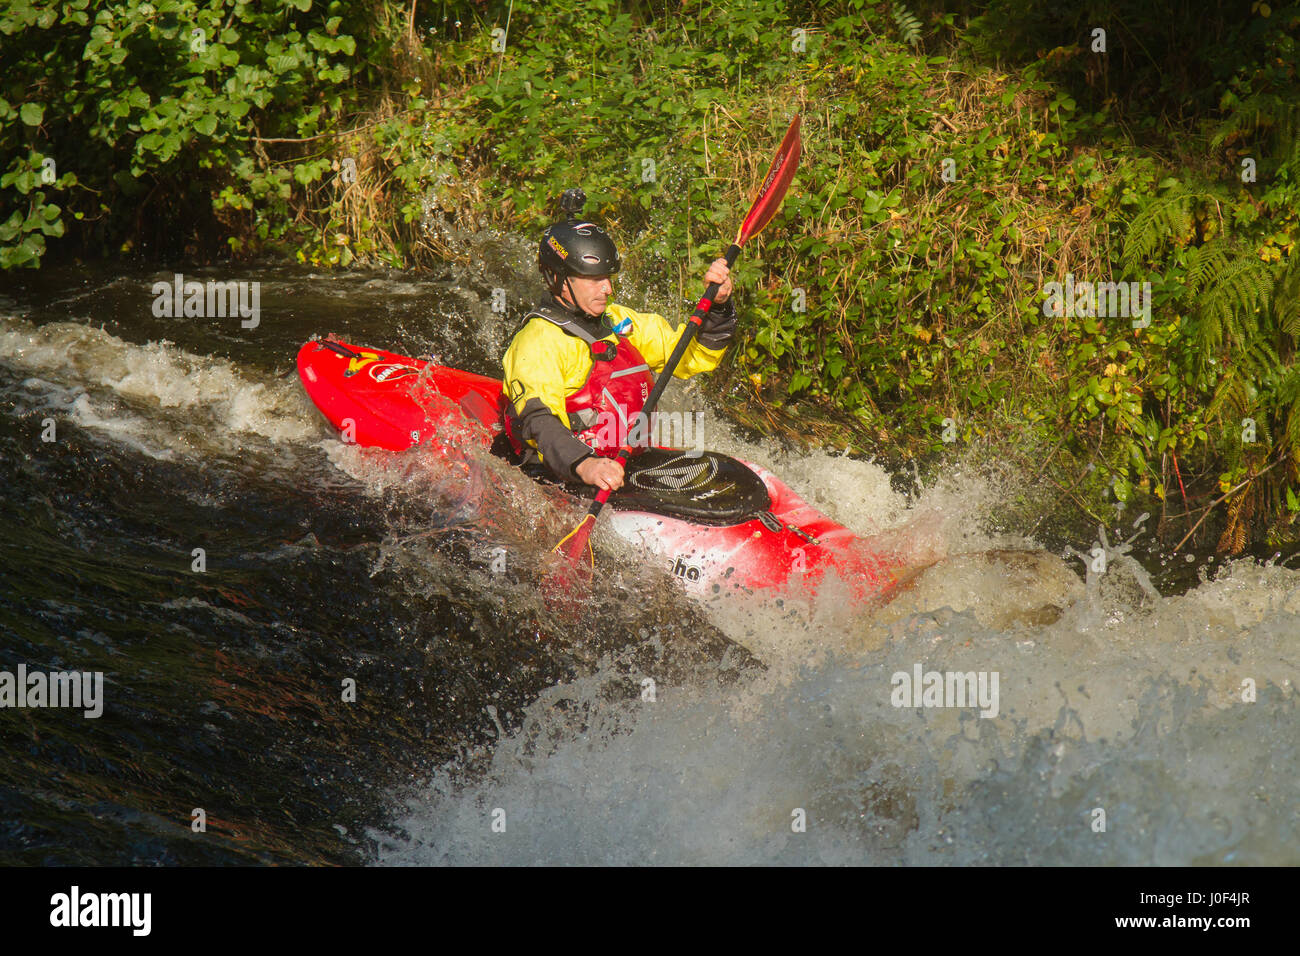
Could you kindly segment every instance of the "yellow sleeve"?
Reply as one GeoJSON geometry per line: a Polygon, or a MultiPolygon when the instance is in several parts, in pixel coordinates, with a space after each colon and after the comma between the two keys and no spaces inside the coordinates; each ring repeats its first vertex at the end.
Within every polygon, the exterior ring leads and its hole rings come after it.
{"type": "MultiPolygon", "coordinates": [[[[683,323],[680,328],[674,329],[663,316],[652,313],[640,313],[623,306],[610,304],[606,309],[616,321],[631,319],[632,327],[627,337],[643,356],[656,373],[662,371],[687,324],[683,323]]],[[[693,339],[673,375],[677,378],[685,379],[699,373],[711,371],[716,368],[726,349],[709,349],[693,339]]]]}
{"type": "Polygon", "coordinates": [[[569,428],[570,424],[565,408],[567,396],[583,386],[589,371],[590,361],[588,347],[581,340],[567,334],[545,319],[535,318],[526,324],[516,335],[503,358],[504,379],[503,388],[517,415],[523,415],[528,400],[536,398],[569,428]]]}

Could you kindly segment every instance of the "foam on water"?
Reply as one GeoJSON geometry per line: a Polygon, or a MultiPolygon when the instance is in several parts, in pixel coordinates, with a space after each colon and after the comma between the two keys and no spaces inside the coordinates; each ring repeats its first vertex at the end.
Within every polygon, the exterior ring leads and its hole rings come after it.
{"type": "Polygon", "coordinates": [[[1300,788],[1294,637],[1300,627],[1300,575],[1236,561],[1217,578],[1180,597],[1155,599],[1147,610],[1133,607],[1097,583],[1096,605],[1080,600],[1052,624],[988,628],[971,613],[940,609],[906,618],[871,649],[827,652],[772,669],[738,686],[659,687],[655,702],[644,701],[624,677],[598,673],[553,689],[530,707],[524,728],[496,743],[485,775],[467,780],[451,766],[409,799],[396,834],[375,837],[382,863],[1105,863],[1109,864],[1292,863],[1300,861],[1300,788]],[[973,709],[894,707],[892,674],[924,670],[999,672],[998,716],[981,719],[973,709]],[[1243,680],[1255,680],[1259,699],[1243,703],[1243,680]],[[792,814],[804,810],[807,832],[792,832],[792,814]],[[493,810],[504,810],[506,832],[493,832],[493,810]],[[1106,831],[1094,831],[1097,809],[1105,811],[1106,831]]]}
{"type": "Polygon", "coordinates": [[[32,374],[31,383],[39,388],[46,378],[58,379],[57,389],[75,396],[75,420],[90,429],[114,433],[134,441],[151,457],[191,453],[229,453],[252,437],[272,444],[319,439],[319,428],[297,381],[259,381],[224,359],[192,354],[166,342],[131,344],[99,328],[75,322],[57,322],[38,326],[18,318],[0,318],[0,353],[6,362],[32,374]],[[152,441],[139,445],[141,434],[151,435],[152,441]],[[157,414],[163,408],[175,414],[157,414]]]}

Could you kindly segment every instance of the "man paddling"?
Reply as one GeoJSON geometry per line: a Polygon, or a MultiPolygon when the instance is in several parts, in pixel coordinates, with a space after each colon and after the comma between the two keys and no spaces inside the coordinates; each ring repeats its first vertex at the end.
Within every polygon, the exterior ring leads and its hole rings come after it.
{"type": "MultiPolygon", "coordinates": [[[[586,196],[577,189],[566,192],[561,203],[572,218],[549,226],[540,240],[538,262],[550,298],[531,311],[503,357],[506,433],[522,467],[541,465],[561,481],[577,480],[602,489],[617,490],[623,483],[623,467],[614,459],[621,445],[649,446],[649,425],[641,412],[655,382],[651,372],[661,372],[686,326],[674,330],[664,317],[611,303],[613,277],[622,267],[615,243],[601,227],[577,218],[586,196]]],[[[680,379],[716,368],[735,329],[736,319],[727,260],[718,258],[704,275],[705,283],[719,282],[720,289],[674,374],[680,379]]]]}

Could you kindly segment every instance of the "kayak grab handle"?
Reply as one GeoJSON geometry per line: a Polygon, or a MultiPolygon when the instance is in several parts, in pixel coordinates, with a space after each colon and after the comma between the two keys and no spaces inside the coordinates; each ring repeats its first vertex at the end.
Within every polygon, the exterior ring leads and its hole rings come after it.
{"type": "Polygon", "coordinates": [[[330,349],[340,355],[351,358],[361,358],[361,353],[343,344],[333,340],[319,340],[317,346],[330,349]]]}

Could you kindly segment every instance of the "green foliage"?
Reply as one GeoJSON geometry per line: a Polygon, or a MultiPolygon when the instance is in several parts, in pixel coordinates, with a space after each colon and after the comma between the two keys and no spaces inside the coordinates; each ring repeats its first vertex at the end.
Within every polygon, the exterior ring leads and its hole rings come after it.
{"type": "Polygon", "coordinates": [[[69,219],[80,220],[83,242],[97,236],[105,251],[148,233],[160,248],[175,249],[181,240],[201,238],[205,230],[193,228],[196,214],[209,225],[214,217],[236,234],[275,238],[288,233],[293,172],[269,160],[261,138],[307,138],[332,125],[344,107],[339,85],[350,77],[357,41],[342,31],[348,18],[344,3],[315,4],[310,0],[268,0],[259,4],[185,0],[45,3],[15,0],[0,15],[0,115],[6,120],[0,138],[4,168],[0,182],[0,265],[36,267],[45,251],[44,238],[62,235],[69,219]],[[47,158],[61,174],[52,182],[40,179],[47,158]]]}
{"type": "Polygon", "coordinates": [[[1049,0],[991,0],[980,7],[963,38],[978,57],[1022,70],[1025,78],[1049,80],[1103,120],[1085,142],[1113,155],[1092,198],[1109,236],[1097,260],[1116,264],[1122,277],[1152,282],[1154,301],[1150,324],[1141,329],[1101,318],[1066,324],[1065,356],[1070,387],[1066,418],[1074,435],[1087,435],[1121,481],[1140,475],[1159,498],[1166,494],[1172,458],[1189,484],[1231,496],[1222,546],[1238,551],[1246,539],[1244,521],[1266,514],[1259,502],[1271,499],[1275,514],[1283,514],[1300,474],[1300,411],[1294,357],[1300,322],[1300,283],[1293,253],[1300,171],[1300,91],[1295,68],[1300,7],[1209,3],[1188,17],[1140,0],[1062,6],[1049,0]],[[1094,48],[1099,24],[1106,29],[1104,53],[1094,48]],[[1144,186],[1131,182],[1140,165],[1157,173],[1142,172],[1144,186]]]}
{"type": "Polygon", "coordinates": [[[1279,3],[1267,14],[1232,0],[1200,0],[1193,4],[1153,3],[1149,0],[1088,0],[1074,4],[1053,0],[987,0],[976,4],[947,0],[940,6],[972,16],[964,36],[978,56],[1022,68],[1029,77],[1046,79],[1072,95],[1088,111],[1111,109],[1125,118],[1140,137],[1170,140],[1186,132],[1190,122],[1212,112],[1221,91],[1248,69],[1275,87],[1294,81],[1296,5],[1279,3]],[[1095,48],[1104,41],[1104,51],[1095,48]]]}

